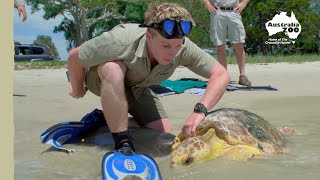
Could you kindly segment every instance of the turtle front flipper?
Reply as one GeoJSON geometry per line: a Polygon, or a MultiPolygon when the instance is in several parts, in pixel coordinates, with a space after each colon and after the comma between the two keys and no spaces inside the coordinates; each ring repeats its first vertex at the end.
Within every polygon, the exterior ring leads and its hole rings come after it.
{"type": "Polygon", "coordinates": [[[171,152],[183,141],[187,138],[186,137],[183,132],[180,132],[174,139],[171,146],[171,152]]]}
{"type": "MultiPolygon", "coordinates": [[[[196,136],[201,136],[205,135],[204,139],[206,139],[206,141],[209,141],[211,137],[215,132],[213,128],[209,127],[196,131],[196,136]],[[209,129],[213,129],[213,131],[208,131],[209,129]]],[[[180,132],[174,139],[172,143],[171,150],[171,151],[176,148],[179,144],[187,138],[183,132],[180,132]]]]}
{"type": "Polygon", "coordinates": [[[232,146],[226,154],[226,157],[233,160],[244,160],[251,159],[253,157],[258,157],[264,154],[263,153],[263,152],[257,148],[255,147],[244,145],[235,145],[237,146],[232,146]]]}

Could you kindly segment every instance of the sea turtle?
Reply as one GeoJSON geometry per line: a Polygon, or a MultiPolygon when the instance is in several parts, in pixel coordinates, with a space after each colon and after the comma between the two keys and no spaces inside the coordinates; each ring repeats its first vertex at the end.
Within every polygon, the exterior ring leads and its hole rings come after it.
{"type": "Polygon", "coordinates": [[[171,149],[171,166],[178,166],[187,165],[223,156],[227,156],[229,158],[237,160],[242,160],[254,157],[259,157],[264,154],[280,153],[284,151],[286,146],[284,136],[275,127],[261,117],[253,113],[244,110],[227,108],[223,108],[210,112],[197,128],[196,135],[197,136],[186,138],[182,132],[174,139],[171,149]]]}

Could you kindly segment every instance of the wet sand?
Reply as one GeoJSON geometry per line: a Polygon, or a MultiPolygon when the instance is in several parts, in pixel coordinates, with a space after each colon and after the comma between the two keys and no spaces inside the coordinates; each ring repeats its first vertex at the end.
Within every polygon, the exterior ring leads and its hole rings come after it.
{"type": "MultiPolygon", "coordinates": [[[[212,177],[228,179],[240,177],[247,179],[267,178],[280,179],[318,179],[320,175],[318,168],[320,164],[320,146],[319,142],[320,134],[320,80],[320,62],[292,64],[285,63],[271,64],[261,64],[247,65],[247,75],[254,85],[259,86],[272,85],[280,91],[247,91],[239,90],[225,93],[221,100],[213,109],[225,107],[238,108],[254,112],[278,127],[288,126],[294,128],[297,133],[289,137],[288,152],[282,155],[276,156],[264,161],[242,162],[237,162],[220,159],[203,163],[190,167],[171,169],[169,165],[170,155],[154,143],[154,138],[166,144],[170,136],[161,136],[153,131],[143,130],[134,132],[137,148],[139,152],[150,154],[154,156],[159,164],[164,179],[212,179],[212,177]]],[[[14,137],[15,179],[31,179],[35,180],[48,179],[101,179],[101,160],[103,156],[110,148],[107,142],[109,135],[105,132],[91,136],[86,142],[68,145],[68,147],[76,149],[76,155],[69,155],[61,151],[56,150],[40,143],[40,133],[52,125],[66,121],[79,121],[82,116],[96,108],[101,109],[99,98],[90,93],[80,99],[74,99],[68,96],[67,85],[67,80],[65,76],[65,68],[55,70],[23,70],[14,72],[14,137]]],[[[183,123],[201,97],[196,95],[186,94],[164,96],[160,98],[166,110],[174,129],[171,135],[176,135],[180,130],[183,123]]],[[[174,80],[178,78],[202,78],[185,68],[178,68],[170,79],[174,80]]],[[[238,81],[238,66],[229,64],[228,68],[233,81],[238,81]]]]}

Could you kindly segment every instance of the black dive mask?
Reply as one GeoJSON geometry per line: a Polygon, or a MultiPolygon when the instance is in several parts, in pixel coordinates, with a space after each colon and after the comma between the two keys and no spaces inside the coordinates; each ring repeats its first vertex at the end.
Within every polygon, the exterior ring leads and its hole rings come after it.
{"type": "Polygon", "coordinates": [[[158,31],[164,38],[169,39],[177,38],[181,38],[186,35],[189,34],[192,28],[192,24],[191,22],[186,20],[182,20],[179,22],[170,19],[166,19],[158,23],[153,23],[150,25],[143,24],[138,26],[141,27],[151,27],[157,29],[158,31]]]}

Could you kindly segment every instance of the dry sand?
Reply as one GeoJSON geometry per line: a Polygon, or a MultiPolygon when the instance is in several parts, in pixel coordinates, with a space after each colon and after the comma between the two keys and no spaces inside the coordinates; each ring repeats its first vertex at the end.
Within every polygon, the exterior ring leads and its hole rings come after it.
{"type": "MultiPolygon", "coordinates": [[[[65,121],[79,121],[82,116],[96,108],[101,109],[100,99],[89,92],[84,98],[78,99],[74,99],[68,96],[67,81],[65,74],[66,69],[57,69],[55,70],[23,70],[14,72],[14,126],[15,138],[14,142],[15,150],[15,177],[19,179],[25,176],[34,177],[31,179],[41,179],[51,173],[46,168],[44,164],[50,164],[50,160],[44,160],[46,156],[43,152],[47,150],[48,146],[40,144],[39,136],[42,131],[54,124],[65,121]],[[42,175],[35,175],[40,172],[39,168],[42,169],[42,175]]],[[[308,115],[308,117],[320,117],[320,62],[312,62],[314,63],[291,64],[286,63],[268,64],[251,64],[247,65],[247,74],[253,85],[259,86],[272,85],[280,91],[245,91],[239,90],[231,92],[226,92],[219,103],[213,109],[227,107],[246,109],[258,114],[277,126],[290,126],[297,129],[299,133],[307,133],[311,129],[305,129],[299,125],[298,120],[308,115]]],[[[184,94],[160,97],[174,127],[173,134],[178,134],[183,123],[201,97],[196,95],[184,94]]],[[[170,79],[185,78],[202,78],[185,68],[178,68],[174,74],[170,79]]],[[[238,67],[235,65],[229,65],[228,69],[231,75],[233,81],[238,81],[238,67]]],[[[97,157],[93,158],[100,161],[105,151],[97,151],[97,157]]],[[[88,176],[91,177],[90,173],[95,175],[100,173],[100,170],[91,169],[88,176]]],[[[62,165],[64,161],[64,156],[60,160],[62,165]]],[[[70,166],[69,169],[74,169],[79,168],[70,166]]],[[[82,149],[79,145],[76,149],[82,149]]],[[[93,156],[89,154],[88,159],[93,156]]]]}

